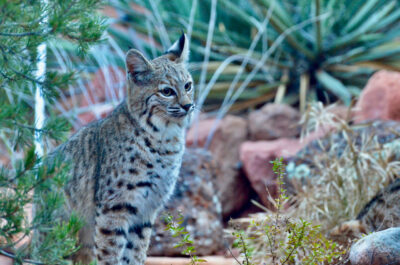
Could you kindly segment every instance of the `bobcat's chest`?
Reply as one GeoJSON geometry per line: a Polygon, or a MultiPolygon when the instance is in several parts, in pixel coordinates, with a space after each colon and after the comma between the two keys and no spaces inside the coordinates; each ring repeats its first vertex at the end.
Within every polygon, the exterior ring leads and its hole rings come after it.
{"type": "Polygon", "coordinates": [[[107,139],[108,143],[104,145],[103,154],[103,162],[101,165],[101,175],[100,196],[102,201],[108,202],[128,201],[133,202],[138,209],[138,215],[142,215],[145,218],[153,216],[165,203],[173,192],[179,172],[184,150],[183,131],[182,134],[165,134],[164,137],[157,138],[146,135],[121,135],[107,139]]]}

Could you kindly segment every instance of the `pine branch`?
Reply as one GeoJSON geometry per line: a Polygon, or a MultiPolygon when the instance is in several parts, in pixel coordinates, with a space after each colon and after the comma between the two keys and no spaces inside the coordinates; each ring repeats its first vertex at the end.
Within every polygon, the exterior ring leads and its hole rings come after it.
{"type": "MultiPolygon", "coordinates": [[[[16,260],[17,259],[17,255],[16,257],[15,255],[1,249],[0,250],[0,254],[1,254],[12,259],[16,260]]],[[[44,263],[38,262],[33,260],[27,259],[25,259],[21,260],[25,263],[40,265],[47,265],[44,263]]]]}
{"type": "MultiPolygon", "coordinates": [[[[19,151],[25,151],[32,146],[32,141],[36,132],[41,132],[43,136],[56,140],[61,139],[68,126],[64,120],[56,115],[51,105],[47,106],[48,115],[45,127],[38,129],[34,127],[31,103],[35,100],[31,89],[33,84],[41,84],[48,100],[55,99],[57,89],[67,87],[73,82],[73,69],[63,74],[49,64],[46,70],[46,80],[42,81],[35,76],[37,57],[37,46],[44,42],[58,37],[82,49],[84,55],[90,44],[96,43],[101,37],[106,26],[94,11],[104,3],[102,0],[54,0],[45,5],[39,1],[34,1],[28,5],[26,1],[12,1],[0,10],[0,87],[4,88],[0,93],[0,132],[4,141],[12,144],[13,148],[19,151]]],[[[13,246],[18,242],[36,230],[46,231],[39,241],[31,243],[30,248],[23,252],[10,251],[1,244],[0,249],[0,254],[15,260],[19,264],[68,264],[65,258],[77,249],[76,234],[82,226],[78,217],[71,218],[68,222],[59,223],[59,210],[63,207],[64,199],[62,189],[68,178],[64,164],[54,163],[33,157],[34,149],[24,154],[24,159],[10,158],[16,163],[10,163],[10,168],[4,168],[4,175],[0,176],[1,186],[13,191],[2,195],[2,201],[0,205],[0,214],[7,223],[9,227],[3,227],[2,239],[13,246]],[[36,212],[36,217],[32,220],[26,220],[24,205],[34,202],[41,206],[41,211],[36,212]]],[[[10,152],[11,157],[16,155],[10,152]]],[[[55,60],[50,57],[48,61],[55,60]]]]}

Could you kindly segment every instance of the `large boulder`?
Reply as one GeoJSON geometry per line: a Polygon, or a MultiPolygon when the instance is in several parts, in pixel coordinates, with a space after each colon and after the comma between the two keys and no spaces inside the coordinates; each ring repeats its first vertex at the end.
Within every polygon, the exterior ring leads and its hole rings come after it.
{"type": "Polygon", "coordinates": [[[0,255],[0,264],[3,265],[13,265],[14,263],[12,259],[5,256],[0,255]]]}
{"type": "Polygon", "coordinates": [[[216,186],[222,206],[222,212],[224,219],[228,218],[235,212],[239,210],[248,202],[250,194],[250,184],[240,169],[239,150],[241,143],[247,139],[248,132],[247,127],[247,123],[245,119],[239,117],[228,115],[222,121],[215,133],[210,144],[209,149],[212,153],[218,164],[217,179],[216,186]]]}
{"type": "MultiPolygon", "coordinates": [[[[237,116],[228,115],[219,122],[212,137],[208,147],[218,165],[216,185],[216,190],[222,206],[222,212],[224,219],[227,219],[242,208],[249,201],[251,189],[250,184],[242,172],[239,157],[239,150],[240,146],[247,138],[248,134],[247,123],[245,119],[237,116]]],[[[188,146],[195,145],[200,146],[204,146],[210,134],[211,129],[214,127],[215,119],[207,119],[199,122],[198,126],[195,125],[189,130],[186,142],[188,146]]]]}
{"type": "Polygon", "coordinates": [[[284,104],[278,104],[271,103],[264,105],[261,109],[251,112],[248,117],[250,138],[252,140],[271,140],[279,138],[293,138],[299,136],[300,132],[300,127],[299,122],[301,114],[295,109],[288,105],[284,104]]]}
{"type": "Polygon", "coordinates": [[[257,141],[253,142],[249,141],[242,143],[240,150],[240,158],[243,164],[244,171],[252,186],[258,195],[262,203],[269,208],[272,209],[273,207],[269,199],[268,200],[269,194],[274,197],[277,195],[277,190],[276,177],[272,169],[272,164],[269,162],[279,157],[288,158],[293,156],[306,144],[297,139],[282,138],[274,141],[257,141]]]}
{"type": "Polygon", "coordinates": [[[349,258],[352,265],[370,265],[393,264],[400,264],[400,226],[395,228],[390,228],[382,231],[376,232],[364,237],[354,244],[351,248],[349,258]]]}
{"type": "Polygon", "coordinates": [[[356,106],[357,113],[356,114],[356,121],[359,122],[369,120],[381,119],[382,120],[400,120],[400,73],[391,71],[382,70],[374,74],[369,80],[366,86],[363,90],[356,106]]]}
{"type": "MultiPolygon", "coordinates": [[[[179,213],[183,213],[183,224],[192,237],[196,250],[196,255],[211,255],[223,249],[223,228],[220,203],[217,196],[217,192],[214,185],[216,180],[215,169],[210,153],[203,149],[187,148],[184,156],[179,178],[176,187],[174,194],[166,206],[166,211],[176,218],[179,218],[179,213]]],[[[155,256],[179,256],[182,250],[181,248],[174,248],[174,245],[179,242],[179,238],[173,238],[169,231],[165,231],[165,225],[163,215],[161,214],[155,224],[152,239],[148,253],[148,255],[155,256]]]]}
{"type": "MultiPolygon", "coordinates": [[[[196,121],[194,121],[191,127],[187,132],[186,137],[186,144],[187,146],[196,147],[204,147],[209,135],[213,128],[216,123],[216,119],[212,118],[200,119],[196,121]]],[[[217,125],[216,130],[218,127],[217,125]]]]}
{"type": "Polygon", "coordinates": [[[73,116],[77,116],[75,127],[76,130],[78,126],[83,126],[95,120],[106,117],[115,107],[117,101],[122,98],[125,91],[124,85],[126,77],[125,70],[117,67],[104,67],[95,72],[91,77],[91,80],[85,86],[84,93],[79,93],[71,95],[60,102],[62,107],[66,112],[73,111],[73,116]],[[78,116],[74,114],[78,112],[78,116]]]}
{"type": "MultiPolygon", "coordinates": [[[[240,148],[240,159],[242,163],[244,171],[254,190],[255,190],[261,201],[265,206],[272,209],[272,205],[269,199],[269,194],[274,198],[277,194],[277,189],[276,176],[272,169],[271,161],[275,160],[277,158],[283,158],[286,162],[294,158],[298,152],[312,141],[322,137],[330,130],[320,130],[311,133],[303,139],[284,138],[268,141],[247,141],[242,144],[240,148]]],[[[292,188],[289,183],[285,180],[290,193],[292,188]]]]}

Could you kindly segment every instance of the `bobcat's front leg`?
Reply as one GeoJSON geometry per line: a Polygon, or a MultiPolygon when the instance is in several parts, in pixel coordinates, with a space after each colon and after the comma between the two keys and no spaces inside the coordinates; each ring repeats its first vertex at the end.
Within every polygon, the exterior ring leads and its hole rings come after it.
{"type": "Polygon", "coordinates": [[[127,203],[109,203],[109,204],[98,207],[98,213],[96,217],[95,246],[95,254],[98,264],[99,265],[118,265],[127,264],[122,257],[126,248],[131,246],[128,243],[129,225],[129,221],[136,212],[135,207],[127,203]]]}
{"type": "Polygon", "coordinates": [[[77,253],[76,253],[72,256],[73,264],[78,263],[85,264],[89,264],[95,258],[94,255],[94,241],[93,243],[94,228],[93,224],[86,224],[79,232],[79,245],[80,247],[77,253]]]}
{"type": "Polygon", "coordinates": [[[128,232],[129,232],[128,239],[129,239],[124,250],[122,259],[123,263],[121,264],[138,265],[144,264],[146,258],[146,254],[149,244],[151,235],[152,227],[152,221],[148,222],[144,222],[134,223],[129,227],[128,232]]]}

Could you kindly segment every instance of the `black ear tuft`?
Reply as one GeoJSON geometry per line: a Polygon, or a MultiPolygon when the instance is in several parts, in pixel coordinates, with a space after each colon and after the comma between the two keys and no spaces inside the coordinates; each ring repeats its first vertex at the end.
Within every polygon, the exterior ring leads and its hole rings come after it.
{"type": "Polygon", "coordinates": [[[183,32],[179,40],[179,55],[176,56],[180,57],[181,56],[184,49],[185,41],[185,36],[183,32]]]}
{"type": "Polygon", "coordinates": [[[188,58],[188,41],[186,36],[182,31],[182,34],[179,39],[179,40],[174,43],[167,51],[165,54],[168,55],[168,58],[173,61],[180,62],[186,62],[188,58]]]}

